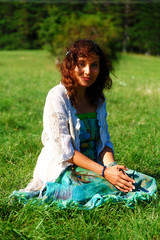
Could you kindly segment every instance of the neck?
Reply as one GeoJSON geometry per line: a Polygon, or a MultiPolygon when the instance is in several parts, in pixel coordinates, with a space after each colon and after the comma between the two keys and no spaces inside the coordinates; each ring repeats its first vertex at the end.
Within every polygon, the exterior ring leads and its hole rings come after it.
{"type": "Polygon", "coordinates": [[[76,99],[79,101],[81,101],[85,98],[85,94],[86,88],[84,87],[79,86],[77,89],[76,95],[76,99]]]}

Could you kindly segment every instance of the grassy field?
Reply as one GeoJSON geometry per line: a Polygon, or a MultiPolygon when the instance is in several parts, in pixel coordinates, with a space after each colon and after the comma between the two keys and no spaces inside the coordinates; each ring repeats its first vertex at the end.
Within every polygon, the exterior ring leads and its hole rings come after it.
{"type": "Polygon", "coordinates": [[[8,197],[13,191],[25,187],[32,177],[33,171],[42,146],[41,141],[43,107],[47,93],[50,89],[60,81],[60,74],[55,66],[54,61],[47,52],[41,51],[0,51],[0,96],[1,104],[0,131],[1,135],[0,142],[1,146],[0,153],[0,239],[4,240],[19,239],[39,240],[58,239],[82,239],[89,240],[93,239],[140,240],[156,240],[160,239],[160,203],[158,198],[160,186],[160,153],[159,149],[160,141],[160,73],[159,69],[160,63],[160,58],[156,57],[129,54],[121,56],[120,60],[115,66],[115,73],[116,77],[113,77],[113,88],[108,92],[104,92],[107,98],[108,122],[111,138],[114,144],[115,154],[116,161],[136,170],[152,176],[156,178],[158,186],[157,199],[149,203],[140,203],[136,205],[134,210],[126,208],[123,204],[110,204],[90,211],[73,209],[65,210],[60,210],[54,207],[46,208],[41,206],[27,205],[24,207],[16,202],[12,202],[8,197]]]}

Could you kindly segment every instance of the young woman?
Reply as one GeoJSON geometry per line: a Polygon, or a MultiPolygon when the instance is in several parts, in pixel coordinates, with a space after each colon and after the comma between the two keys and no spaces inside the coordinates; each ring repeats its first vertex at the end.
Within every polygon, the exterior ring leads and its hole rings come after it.
{"type": "Polygon", "coordinates": [[[112,84],[110,73],[112,70],[112,66],[108,58],[97,44],[89,40],[80,40],[75,42],[67,52],[62,64],[61,69],[62,78],[60,84],[50,90],[45,103],[43,120],[44,122],[44,127],[42,135],[42,142],[44,146],[38,159],[34,172],[33,179],[25,189],[12,193],[25,201],[28,199],[36,196],[39,201],[54,203],[61,207],[74,206],[89,208],[98,206],[107,201],[124,201],[129,205],[135,202],[138,198],[142,196],[147,199],[155,193],[156,189],[156,183],[154,179],[140,173],[130,170],[123,165],[117,164],[114,159],[113,145],[110,139],[107,122],[106,102],[103,93],[104,88],[110,89],[112,84]]]}

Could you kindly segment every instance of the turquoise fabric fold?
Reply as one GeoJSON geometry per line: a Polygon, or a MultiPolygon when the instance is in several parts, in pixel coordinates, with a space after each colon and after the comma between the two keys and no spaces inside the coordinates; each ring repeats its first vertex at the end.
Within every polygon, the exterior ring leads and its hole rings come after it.
{"type": "Polygon", "coordinates": [[[92,209],[100,206],[106,203],[110,203],[123,202],[127,207],[134,208],[135,204],[140,201],[148,201],[156,197],[157,185],[155,179],[151,177],[141,173],[131,170],[126,171],[127,175],[136,180],[135,186],[135,190],[131,192],[125,193],[122,192],[117,189],[105,179],[97,174],[93,172],[77,167],[75,168],[76,174],[73,173],[72,167],[68,167],[59,177],[56,182],[48,182],[40,197],[38,196],[40,191],[24,193],[26,192],[14,191],[12,195],[19,199],[19,202],[25,203],[30,202],[36,204],[46,204],[50,206],[55,205],[60,208],[75,207],[79,209],[92,209]]]}

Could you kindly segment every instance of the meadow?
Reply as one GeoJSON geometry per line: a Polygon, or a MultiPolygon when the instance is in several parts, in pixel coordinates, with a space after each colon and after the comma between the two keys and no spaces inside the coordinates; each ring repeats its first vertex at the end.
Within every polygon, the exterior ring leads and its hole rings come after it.
{"type": "Polygon", "coordinates": [[[141,202],[137,204],[134,209],[126,208],[123,203],[115,204],[105,204],[104,206],[91,210],[79,210],[75,209],[61,210],[53,206],[51,207],[38,206],[27,204],[25,206],[7,197],[14,191],[25,187],[32,177],[33,172],[37,159],[42,147],[41,138],[41,134],[43,127],[42,117],[45,100],[48,91],[60,81],[60,74],[55,65],[54,58],[50,56],[48,52],[39,50],[35,51],[25,51],[0,51],[0,108],[1,112],[0,119],[0,192],[0,239],[5,240],[23,239],[36,240],[61,239],[80,239],[89,240],[93,239],[140,240],[156,240],[160,239],[160,219],[159,215],[160,211],[159,193],[160,185],[160,153],[159,149],[160,141],[160,73],[159,69],[160,63],[160,57],[130,54],[121,54],[119,60],[115,65],[115,76],[112,76],[113,80],[113,88],[109,91],[105,91],[105,95],[107,99],[108,121],[109,129],[115,152],[115,158],[118,163],[124,164],[128,167],[152,176],[156,179],[158,187],[157,195],[157,199],[147,202],[141,202]]]}

